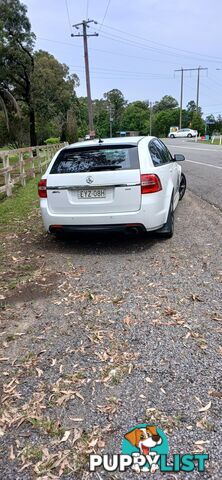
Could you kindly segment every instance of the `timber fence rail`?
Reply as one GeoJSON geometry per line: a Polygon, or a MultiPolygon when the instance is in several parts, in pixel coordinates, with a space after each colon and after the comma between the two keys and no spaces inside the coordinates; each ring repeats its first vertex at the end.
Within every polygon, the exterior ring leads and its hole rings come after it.
{"type": "Polygon", "coordinates": [[[14,187],[17,185],[25,186],[28,179],[43,174],[55,153],[61,148],[67,145],[66,141],[65,143],[56,144],[32,147],[28,147],[11,150],[0,151],[0,196],[11,196],[14,187]]]}

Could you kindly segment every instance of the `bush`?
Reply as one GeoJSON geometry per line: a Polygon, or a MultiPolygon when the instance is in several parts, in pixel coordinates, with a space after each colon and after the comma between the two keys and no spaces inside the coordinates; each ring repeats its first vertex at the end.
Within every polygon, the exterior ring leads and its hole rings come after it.
{"type": "Polygon", "coordinates": [[[55,137],[51,137],[47,139],[43,142],[46,144],[55,144],[60,143],[60,138],[55,137]]]}

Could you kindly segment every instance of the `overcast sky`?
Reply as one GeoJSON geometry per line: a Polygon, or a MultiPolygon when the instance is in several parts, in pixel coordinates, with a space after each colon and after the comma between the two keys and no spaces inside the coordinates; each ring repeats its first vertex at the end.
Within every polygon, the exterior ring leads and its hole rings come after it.
{"type": "MultiPolygon", "coordinates": [[[[99,32],[99,37],[89,37],[89,48],[92,98],[101,98],[105,92],[113,88],[119,88],[129,102],[137,99],[154,101],[166,94],[173,95],[179,102],[180,90],[180,73],[174,73],[175,69],[185,68],[208,67],[208,71],[201,71],[200,94],[200,104],[205,114],[213,113],[216,115],[222,112],[222,65],[221,36],[222,0],[143,0],[22,0],[27,6],[33,30],[37,37],[36,48],[46,50],[70,67],[70,72],[77,73],[81,83],[77,91],[77,95],[86,95],[82,38],[71,38],[71,24],[79,23],[86,18],[94,19],[99,23],[91,26],[88,33],[99,32]]],[[[186,72],[184,76],[184,107],[190,99],[196,100],[196,86],[197,72],[186,72]]]]}

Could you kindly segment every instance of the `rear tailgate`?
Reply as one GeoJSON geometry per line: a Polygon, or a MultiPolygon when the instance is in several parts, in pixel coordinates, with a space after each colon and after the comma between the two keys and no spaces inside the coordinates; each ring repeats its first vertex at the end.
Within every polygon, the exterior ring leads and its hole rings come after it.
{"type": "Polygon", "coordinates": [[[60,214],[89,214],[131,212],[140,210],[141,202],[140,173],[137,146],[127,145],[119,146],[108,146],[73,148],[63,150],[56,159],[47,180],[48,207],[51,213],[60,214]]]}

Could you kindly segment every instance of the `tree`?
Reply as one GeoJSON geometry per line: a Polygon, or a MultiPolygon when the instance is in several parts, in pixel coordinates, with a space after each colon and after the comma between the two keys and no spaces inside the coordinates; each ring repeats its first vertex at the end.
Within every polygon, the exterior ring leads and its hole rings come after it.
{"type": "Polygon", "coordinates": [[[110,133],[109,105],[107,101],[108,100],[100,99],[95,99],[93,102],[94,121],[95,127],[96,135],[102,138],[109,137],[110,133]]]}
{"type": "MultiPolygon", "coordinates": [[[[58,135],[63,140],[67,140],[67,129],[69,121],[69,139],[70,133],[73,128],[74,122],[77,129],[76,118],[77,101],[75,92],[75,88],[80,84],[77,75],[70,75],[68,66],[62,64],[52,55],[45,51],[40,50],[34,54],[34,73],[32,81],[32,85],[33,103],[36,114],[36,126],[38,135],[38,139],[42,142],[47,137],[58,135]],[[57,128],[56,133],[52,130],[57,128]],[[58,131],[58,123],[60,127],[58,131]]],[[[74,135],[76,139],[76,132],[74,135]]]]}
{"type": "Polygon", "coordinates": [[[121,115],[127,102],[126,101],[123,94],[120,90],[116,89],[114,89],[104,93],[104,97],[108,104],[112,107],[113,115],[113,130],[114,134],[116,134],[120,127],[120,121],[121,115]]]}
{"type": "Polygon", "coordinates": [[[34,70],[34,64],[33,51],[35,36],[31,29],[31,25],[27,16],[27,9],[25,5],[21,4],[19,0],[1,0],[0,30],[0,80],[6,89],[10,90],[11,85],[13,88],[13,93],[16,99],[26,103],[28,110],[30,129],[30,139],[31,145],[36,145],[35,117],[35,112],[33,103],[32,86],[32,78],[34,70]]]}
{"type": "Polygon", "coordinates": [[[179,119],[180,111],[177,107],[177,109],[171,109],[159,112],[154,116],[153,123],[153,133],[157,136],[162,136],[166,137],[168,134],[171,126],[177,126],[179,123],[179,119]]]}
{"type": "Polygon", "coordinates": [[[149,108],[146,102],[139,101],[135,101],[127,105],[124,110],[121,117],[121,130],[127,130],[138,131],[139,134],[146,135],[148,134],[149,124],[149,119],[150,113],[149,108]]]}
{"type": "Polygon", "coordinates": [[[15,99],[14,97],[9,90],[8,90],[1,85],[0,86],[0,107],[2,108],[4,115],[7,129],[9,132],[9,116],[8,112],[9,110],[9,105],[11,109],[11,107],[14,107],[14,109],[20,117],[20,112],[18,104],[15,99]]]}
{"type": "Polygon", "coordinates": [[[220,115],[219,114],[216,120],[216,130],[220,133],[222,133],[222,116],[220,115]]]}
{"type": "Polygon", "coordinates": [[[195,112],[194,112],[191,123],[191,128],[198,131],[199,134],[202,135],[205,133],[205,124],[199,113],[195,112]]]}
{"type": "MultiPolygon", "coordinates": [[[[192,118],[192,116],[196,111],[197,113],[197,106],[194,100],[190,100],[192,101],[189,101],[186,107],[187,111],[190,115],[190,118],[192,118]]],[[[198,107],[198,112],[200,116],[202,116],[202,112],[201,107],[198,107]]]]}
{"type": "Polygon", "coordinates": [[[153,106],[153,109],[154,113],[155,113],[170,109],[174,109],[174,108],[178,107],[178,103],[176,99],[173,97],[169,95],[165,95],[159,102],[155,102],[153,106]]]}

